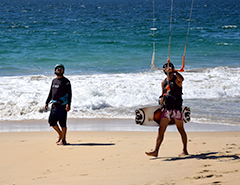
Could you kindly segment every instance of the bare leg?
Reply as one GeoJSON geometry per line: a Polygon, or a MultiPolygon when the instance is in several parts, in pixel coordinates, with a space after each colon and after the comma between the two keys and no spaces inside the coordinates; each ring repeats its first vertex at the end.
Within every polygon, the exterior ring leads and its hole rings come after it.
{"type": "Polygon", "coordinates": [[[67,127],[62,127],[62,139],[63,145],[66,144],[66,139],[67,127]]]}
{"type": "Polygon", "coordinates": [[[161,112],[162,114],[161,109],[157,109],[159,110],[155,111],[154,116],[154,121],[157,121],[155,122],[160,123],[161,117],[161,112]]]}
{"type": "Polygon", "coordinates": [[[187,146],[187,135],[184,128],[183,121],[177,120],[175,118],[175,123],[180,134],[182,139],[183,146],[183,150],[181,154],[180,153],[179,157],[182,156],[188,155],[187,146]]]}
{"type": "Polygon", "coordinates": [[[60,141],[56,144],[61,145],[66,145],[67,144],[66,139],[67,127],[62,127],[62,137],[61,141],[60,141]]]}
{"type": "Polygon", "coordinates": [[[58,141],[55,143],[59,143],[62,139],[62,132],[59,128],[58,125],[54,125],[56,126],[53,126],[54,130],[58,133],[59,137],[58,141]]]}
{"type": "Polygon", "coordinates": [[[145,155],[157,157],[158,155],[159,149],[164,138],[164,134],[168,125],[169,121],[169,119],[167,118],[162,118],[159,125],[158,134],[156,141],[156,143],[155,150],[151,152],[144,152],[147,154],[145,155]]]}

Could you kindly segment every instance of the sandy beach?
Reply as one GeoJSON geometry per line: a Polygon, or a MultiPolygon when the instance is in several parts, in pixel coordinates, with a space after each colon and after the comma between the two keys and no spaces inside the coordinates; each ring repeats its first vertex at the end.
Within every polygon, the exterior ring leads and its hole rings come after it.
{"type": "Polygon", "coordinates": [[[181,153],[182,145],[178,132],[166,132],[164,141],[160,151],[159,157],[155,158],[149,157],[145,155],[145,151],[149,151],[154,148],[157,132],[127,131],[68,131],[67,140],[70,144],[66,146],[58,146],[54,143],[57,139],[57,134],[53,131],[43,131],[41,132],[12,132],[0,133],[0,141],[1,155],[0,162],[1,166],[0,173],[0,185],[7,185],[13,184],[18,185],[30,185],[47,184],[52,185],[56,184],[61,185],[66,184],[77,185],[81,184],[98,185],[135,185],[182,184],[202,184],[215,184],[238,185],[240,181],[240,132],[188,132],[188,147],[190,155],[180,158],[176,156],[181,153]]]}

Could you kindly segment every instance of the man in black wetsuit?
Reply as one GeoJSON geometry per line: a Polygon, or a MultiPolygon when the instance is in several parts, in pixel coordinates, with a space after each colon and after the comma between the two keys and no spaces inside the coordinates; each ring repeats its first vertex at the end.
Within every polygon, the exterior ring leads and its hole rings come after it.
{"type": "Polygon", "coordinates": [[[70,81],[65,77],[63,76],[65,68],[62,64],[57,64],[55,67],[55,73],[57,77],[53,79],[48,97],[46,101],[45,107],[46,111],[48,109],[48,105],[50,101],[52,102],[52,106],[48,121],[50,125],[54,128],[54,130],[58,133],[59,137],[58,141],[56,143],[59,145],[65,145],[67,144],[66,139],[67,128],[66,124],[67,120],[67,113],[71,108],[71,100],[72,96],[71,85],[70,81]],[[59,127],[57,123],[58,121],[61,128],[61,130],[59,127]]]}
{"type": "Polygon", "coordinates": [[[147,155],[157,157],[159,149],[164,137],[164,134],[168,125],[171,120],[172,119],[173,119],[181,136],[183,145],[183,150],[181,154],[178,156],[183,156],[188,155],[187,146],[187,136],[184,127],[183,123],[182,102],[182,83],[184,79],[181,74],[177,72],[178,71],[174,69],[174,65],[171,63],[167,63],[163,65],[164,71],[164,72],[167,76],[167,78],[166,79],[162,81],[162,94],[160,97],[160,103],[163,107],[160,112],[159,110],[160,116],[158,134],[154,151],[150,152],[146,152],[147,155]]]}

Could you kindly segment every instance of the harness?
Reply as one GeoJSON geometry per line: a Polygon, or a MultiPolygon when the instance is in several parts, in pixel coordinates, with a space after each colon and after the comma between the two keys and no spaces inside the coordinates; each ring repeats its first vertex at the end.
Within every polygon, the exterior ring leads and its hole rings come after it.
{"type": "Polygon", "coordinates": [[[68,94],[65,95],[57,100],[51,100],[52,104],[57,104],[64,105],[68,104],[68,94]]]}
{"type": "Polygon", "coordinates": [[[175,81],[177,77],[174,74],[174,76],[169,82],[169,86],[166,78],[163,84],[164,92],[160,97],[161,99],[163,96],[163,108],[168,108],[166,109],[171,110],[175,109],[178,110],[182,110],[182,87],[179,87],[175,82],[175,81]]]}

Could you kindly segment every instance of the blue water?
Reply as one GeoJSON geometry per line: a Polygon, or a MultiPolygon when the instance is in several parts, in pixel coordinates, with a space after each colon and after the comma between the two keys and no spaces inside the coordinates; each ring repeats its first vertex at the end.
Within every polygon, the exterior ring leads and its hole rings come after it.
{"type": "MultiPolygon", "coordinates": [[[[55,64],[59,62],[64,63],[69,74],[123,73],[148,71],[152,53],[152,43],[156,41],[156,65],[160,66],[167,60],[169,32],[170,0],[155,0],[155,25],[158,30],[153,36],[151,31],[153,14],[152,1],[146,0],[131,1],[125,0],[68,0],[30,0],[16,0],[10,1],[0,0],[0,11],[1,15],[0,22],[0,76],[14,75],[50,74],[55,64]]],[[[186,56],[186,69],[222,66],[239,67],[240,30],[240,9],[238,1],[232,0],[201,1],[195,0],[192,16],[186,56]]],[[[171,61],[177,66],[181,66],[181,62],[185,43],[191,0],[174,1],[173,14],[171,53],[171,61]]]]}
{"type": "MultiPolygon", "coordinates": [[[[143,106],[156,105],[161,91],[160,82],[166,76],[160,71],[155,71],[150,68],[150,64],[153,50],[153,42],[156,42],[156,55],[155,66],[160,67],[166,62],[168,53],[171,0],[155,0],[155,26],[158,30],[153,33],[150,29],[153,25],[153,5],[152,0],[141,0],[135,1],[121,0],[12,0],[0,0],[0,88],[1,92],[0,101],[0,120],[47,119],[48,113],[42,111],[50,86],[51,81],[54,76],[53,69],[56,63],[63,63],[66,68],[65,75],[71,80],[73,88],[73,103],[69,117],[76,118],[89,117],[112,118],[134,118],[134,110],[143,106]]],[[[217,0],[213,1],[203,0],[195,0],[193,8],[186,54],[186,71],[183,75],[185,79],[184,84],[184,103],[191,107],[193,121],[200,122],[222,124],[239,124],[240,116],[240,88],[238,83],[240,79],[240,6],[238,0],[217,0]]],[[[174,0],[173,7],[173,18],[171,34],[171,50],[170,57],[177,69],[181,67],[191,4],[192,0],[174,0]]]]}

